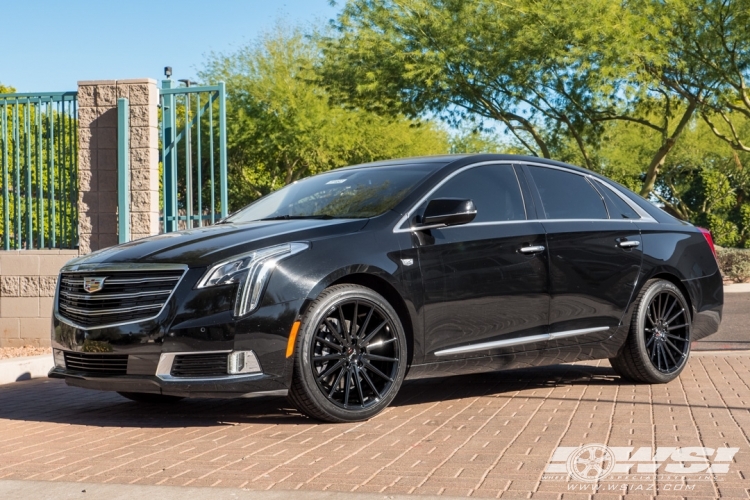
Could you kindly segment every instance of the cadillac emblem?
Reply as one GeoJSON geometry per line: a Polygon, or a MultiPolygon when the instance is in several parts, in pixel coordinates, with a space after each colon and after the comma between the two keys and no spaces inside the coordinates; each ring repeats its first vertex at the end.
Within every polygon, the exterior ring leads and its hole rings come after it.
{"type": "Polygon", "coordinates": [[[86,292],[90,293],[94,293],[102,290],[104,285],[105,277],[83,277],[83,287],[86,292]]]}

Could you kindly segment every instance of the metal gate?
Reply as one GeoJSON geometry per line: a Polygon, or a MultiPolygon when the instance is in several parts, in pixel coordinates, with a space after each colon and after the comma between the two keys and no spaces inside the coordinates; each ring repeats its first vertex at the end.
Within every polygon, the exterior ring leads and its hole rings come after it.
{"type": "Polygon", "coordinates": [[[163,80],[160,92],[160,108],[162,185],[160,202],[162,210],[161,223],[162,232],[169,232],[212,224],[228,214],[226,138],[225,86],[223,82],[209,86],[191,86],[172,88],[173,80],[163,80]]]}
{"type": "Polygon", "coordinates": [[[15,249],[76,248],[78,244],[78,150],[77,92],[49,92],[0,94],[0,156],[2,164],[2,189],[0,205],[1,248],[5,250],[15,249]]]}

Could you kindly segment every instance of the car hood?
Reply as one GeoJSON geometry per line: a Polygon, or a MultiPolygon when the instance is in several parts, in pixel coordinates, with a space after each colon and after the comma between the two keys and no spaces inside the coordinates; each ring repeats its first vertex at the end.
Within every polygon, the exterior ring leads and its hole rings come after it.
{"type": "Polygon", "coordinates": [[[146,263],[161,264],[170,263],[185,264],[191,267],[204,267],[228,257],[272,245],[296,241],[309,241],[330,236],[355,232],[363,229],[369,219],[337,219],[329,220],[303,219],[298,220],[259,221],[237,224],[222,224],[162,234],[133,241],[116,246],[97,251],[69,262],[67,265],[133,263],[146,263]]]}

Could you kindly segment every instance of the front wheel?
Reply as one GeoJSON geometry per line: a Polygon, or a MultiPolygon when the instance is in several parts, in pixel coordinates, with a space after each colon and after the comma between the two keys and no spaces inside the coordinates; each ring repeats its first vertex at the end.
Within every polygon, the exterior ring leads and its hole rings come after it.
{"type": "Polygon", "coordinates": [[[330,422],[351,422],[365,420],[379,413],[390,404],[400,387],[405,375],[407,360],[407,349],[405,333],[396,311],[383,297],[372,290],[362,286],[346,284],[329,287],[313,302],[302,320],[295,348],[294,373],[289,395],[292,402],[302,413],[317,419],[330,422]]]}
{"type": "Polygon", "coordinates": [[[687,363],[690,351],[691,335],[691,318],[688,303],[679,288],[669,281],[655,279],[646,283],[637,298],[629,334],[625,344],[618,355],[610,359],[610,363],[617,373],[623,377],[637,382],[650,383],[666,383],[676,378],[684,368],[687,363]]]}

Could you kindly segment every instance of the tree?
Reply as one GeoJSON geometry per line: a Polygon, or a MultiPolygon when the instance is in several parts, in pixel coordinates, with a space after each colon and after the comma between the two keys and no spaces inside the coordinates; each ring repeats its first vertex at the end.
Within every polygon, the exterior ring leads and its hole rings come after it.
{"type": "Polygon", "coordinates": [[[305,176],[346,165],[389,158],[442,153],[449,151],[448,133],[430,121],[408,119],[398,114],[385,117],[363,109],[347,109],[332,102],[328,93],[315,82],[313,68],[320,56],[314,42],[299,29],[278,28],[232,54],[212,54],[200,75],[204,81],[225,81],[227,85],[228,163],[230,178],[230,207],[235,208],[305,176]]]}
{"type": "Polygon", "coordinates": [[[320,72],[331,91],[359,107],[372,100],[375,109],[396,110],[418,116],[426,112],[438,113],[455,123],[475,115],[502,123],[531,154],[559,158],[563,151],[570,159],[591,169],[600,168],[596,155],[609,121],[629,121],[654,131],[659,139],[643,165],[643,181],[637,190],[644,196],[651,196],[664,162],[692,118],[727,85],[703,61],[689,55],[693,42],[705,38],[716,42],[716,32],[703,22],[685,23],[701,0],[633,0],[623,3],[600,0],[519,0],[515,2],[489,0],[350,0],[335,24],[335,31],[325,39],[326,63],[320,72]]]}

